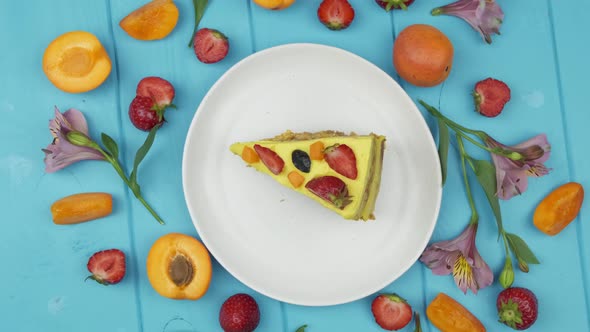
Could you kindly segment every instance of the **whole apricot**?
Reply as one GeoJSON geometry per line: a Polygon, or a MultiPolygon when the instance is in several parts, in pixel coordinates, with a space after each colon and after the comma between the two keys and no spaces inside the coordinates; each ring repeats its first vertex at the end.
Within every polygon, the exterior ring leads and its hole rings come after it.
{"type": "Polygon", "coordinates": [[[197,239],[188,235],[177,233],[169,233],[156,240],[150,249],[147,259],[147,273],[151,286],[162,296],[174,299],[188,299],[195,300],[201,298],[207,291],[210,283],[212,272],[212,267],[209,253],[205,246],[197,239]]]}
{"type": "Polygon", "coordinates": [[[252,0],[258,5],[266,9],[275,10],[281,10],[287,8],[292,5],[295,1],[296,0],[252,0]]]}
{"type": "Polygon", "coordinates": [[[453,62],[454,49],[452,44],[448,37],[439,30],[432,26],[424,24],[415,24],[409,26],[402,30],[394,42],[393,51],[393,62],[395,69],[401,78],[414,85],[422,87],[429,87],[437,85],[443,82],[447,78],[451,71],[453,62]]]}

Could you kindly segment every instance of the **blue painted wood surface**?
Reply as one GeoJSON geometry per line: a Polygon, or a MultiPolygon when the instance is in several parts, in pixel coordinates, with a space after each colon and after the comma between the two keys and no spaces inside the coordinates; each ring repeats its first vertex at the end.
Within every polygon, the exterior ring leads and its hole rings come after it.
{"type": "MultiPolygon", "coordinates": [[[[220,29],[230,37],[231,48],[227,58],[216,64],[206,65],[199,62],[187,45],[193,26],[192,2],[185,0],[176,1],[181,15],[176,29],[165,40],[149,42],[135,41],[119,28],[118,21],[144,2],[140,0],[112,1],[0,1],[0,42],[5,48],[0,56],[0,113],[3,119],[0,152],[0,205],[3,215],[0,236],[0,318],[2,331],[176,331],[220,331],[217,318],[220,305],[229,295],[242,291],[252,294],[261,306],[262,318],[258,331],[293,331],[302,324],[309,324],[309,331],[382,331],[374,322],[370,311],[371,296],[345,305],[326,307],[301,307],[278,302],[248,289],[214,262],[213,279],[208,293],[199,301],[175,301],[158,296],[148,282],[145,269],[146,254],[154,240],[167,232],[181,232],[199,237],[192,224],[183,199],[180,168],[185,134],[199,102],[214,82],[232,65],[254,52],[284,43],[313,42],[341,47],[368,59],[399,81],[413,99],[422,98],[468,126],[485,130],[504,143],[514,144],[540,132],[546,132],[552,145],[551,175],[531,180],[527,193],[501,204],[507,230],[523,235],[543,264],[531,267],[529,275],[516,271],[517,284],[536,291],[540,302],[539,320],[530,331],[590,331],[588,276],[590,232],[587,224],[589,203],[584,203],[580,217],[556,237],[548,237],[535,229],[530,218],[537,202],[555,187],[572,179],[588,186],[590,163],[586,145],[590,138],[586,86],[590,71],[586,60],[590,45],[583,22],[590,9],[589,0],[576,0],[566,6],[546,0],[500,1],[506,15],[501,36],[494,36],[493,45],[486,45],[470,27],[455,17],[431,17],[428,11],[446,1],[417,1],[407,12],[385,13],[370,0],[350,0],[358,15],[346,31],[330,32],[317,21],[316,10],[320,0],[300,0],[284,11],[268,11],[246,1],[212,0],[200,26],[220,29]],[[57,173],[45,174],[41,149],[51,141],[47,126],[55,105],[61,109],[78,108],[87,116],[93,137],[104,130],[119,142],[127,166],[146,134],[135,129],[127,119],[127,109],[139,80],[151,74],[169,79],[176,87],[178,110],[169,112],[167,125],[162,128],[139,173],[145,196],[166,220],[167,226],[159,226],[123,185],[107,163],[82,162],[57,173]],[[40,65],[45,46],[57,36],[72,29],[93,32],[104,44],[113,62],[113,70],[104,84],[89,93],[67,94],[55,88],[44,76],[40,65]],[[447,34],[455,46],[455,64],[448,81],[434,88],[416,88],[397,78],[390,57],[395,34],[413,22],[433,24],[447,34]],[[49,211],[50,203],[66,195],[89,191],[111,192],[116,200],[113,214],[101,220],[67,227],[53,225],[49,211]],[[505,80],[512,88],[513,98],[500,118],[486,119],[474,113],[469,92],[475,82],[489,76],[505,80]],[[128,274],[119,285],[107,287],[85,281],[87,258],[97,250],[119,247],[128,255],[128,274]]],[[[475,295],[463,295],[455,286],[451,277],[435,277],[419,262],[404,275],[383,290],[402,293],[423,316],[426,304],[441,290],[454,297],[480,318],[489,331],[510,331],[496,321],[495,298],[501,288],[497,283],[475,295]]],[[[442,206],[433,241],[454,237],[465,225],[469,215],[456,157],[452,153],[442,206]]],[[[503,265],[493,217],[480,192],[476,190],[481,220],[478,248],[497,276],[503,265]]],[[[437,331],[425,319],[424,331],[437,331]]],[[[433,122],[427,119],[436,135],[433,122]]]]}

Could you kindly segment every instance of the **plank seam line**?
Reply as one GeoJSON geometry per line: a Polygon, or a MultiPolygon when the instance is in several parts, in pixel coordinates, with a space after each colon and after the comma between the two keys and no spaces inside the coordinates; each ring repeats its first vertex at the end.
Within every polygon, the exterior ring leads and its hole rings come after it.
{"type": "MultiPolygon", "coordinates": [[[[420,274],[421,281],[424,287],[422,287],[422,304],[425,311],[427,306],[426,293],[426,272],[426,268],[421,264],[417,262],[419,264],[420,274]]],[[[396,38],[397,33],[396,32],[394,15],[394,11],[390,11],[389,15],[392,35],[392,41],[394,42],[396,38]]],[[[421,320],[421,327],[424,332],[429,332],[432,328],[430,321],[423,319],[425,316],[425,312],[424,315],[420,312],[421,320]]],[[[405,90],[404,84],[394,68],[394,80],[405,90]]],[[[439,98],[439,110],[440,108],[440,96],[439,98]]]]}
{"type": "MultiPolygon", "coordinates": [[[[572,157],[573,153],[571,147],[567,121],[565,114],[565,109],[563,89],[559,57],[559,53],[557,49],[557,40],[556,36],[554,14],[551,0],[547,0],[549,22],[551,30],[551,39],[553,50],[553,56],[555,67],[559,100],[560,113],[562,122],[562,129],[564,133],[565,143],[565,149],[566,159],[568,162],[568,176],[570,180],[576,178],[575,169],[572,162],[572,157]]],[[[583,259],[585,250],[582,235],[582,220],[581,216],[578,216],[578,221],[576,224],[576,231],[580,265],[584,287],[584,295],[587,323],[588,328],[590,325],[590,309],[589,305],[590,293],[589,289],[590,285],[586,285],[586,283],[588,272],[583,259]]]]}
{"type": "MultiPolygon", "coordinates": [[[[127,207],[127,220],[130,248],[130,256],[135,258],[134,260],[135,265],[132,283],[133,281],[134,288],[138,325],[140,331],[143,331],[143,319],[142,308],[139,293],[139,283],[138,266],[136,245],[133,234],[134,234],[132,225],[133,215],[130,193],[127,187],[123,186],[125,195],[125,199],[127,207]]],[[[113,21],[111,7],[111,0],[106,0],[107,10],[107,18],[109,22],[109,33],[112,40],[113,50],[113,59],[115,69],[116,105],[118,116],[118,124],[117,128],[120,134],[121,140],[125,142],[125,135],[122,123],[123,123],[121,106],[120,83],[120,79],[119,78],[120,72],[115,34],[113,28],[113,21]]],[[[120,153],[121,160],[125,160],[125,153],[122,149],[120,153]]]]}
{"type": "Polygon", "coordinates": [[[256,48],[256,44],[254,27],[253,20],[253,11],[251,1],[247,1],[248,13],[248,19],[250,35],[251,43],[251,53],[255,53],[257,49],[256,48]]]}

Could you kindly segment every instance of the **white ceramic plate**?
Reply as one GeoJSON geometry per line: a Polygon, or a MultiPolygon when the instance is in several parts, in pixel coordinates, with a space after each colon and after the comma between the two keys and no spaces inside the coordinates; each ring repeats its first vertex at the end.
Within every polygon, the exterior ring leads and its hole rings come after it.
{"type": "Polygon", "coordinates": [[[358,56],[337,48],[313,44],[289,44],[258,52],[238,63],[222,76],[203,99],[191,124],[185,144],[183,160],[183,185],[186,202],[195,226],[202,240],[221,265],[244,284],[265,295],[288,303],[311,306],[340,304],[362,298],[380,290],[400,276],[417,260],[427,244],[435,225],[441,198],[441,177],[435,144],[425,122],[414,103],[393,79],[377,67],[358,56]],[[375,209],[376,221],[358,222],[345,220],[306,197],[282,186],[269,177],[246,166],[242,160],[229,151],[230,143],[271,137],[288,129],[299,131],[316,131],[328,129],[366,133],[374,132],[387,137],[381,188],[375,209]]]}

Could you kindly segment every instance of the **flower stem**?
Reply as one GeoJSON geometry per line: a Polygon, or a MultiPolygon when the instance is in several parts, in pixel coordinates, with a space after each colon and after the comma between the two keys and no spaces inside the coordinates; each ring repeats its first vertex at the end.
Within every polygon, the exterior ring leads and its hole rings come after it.
{"type": "Polygon", "coordinates": [[[469,182],[467,173],[466,164],[466,157],[468,157],[464,147],[463,141],[460,135],[457,135],[457,140],[461,158],[461,162],[464,182],[465,184],[466,192],[471,211],[470,224],[478,224],[478,214],[475,205],[469,182]]]}
{"type": "Polygon", "coordinates": [[[484,141],[489,137],[485,132],[479,130],[475,130],[464,127],[446,117],[439,111],[435,108],[427,104],[423,101],[419,99],[419,103],[426,108],[429,113],[435,117],[441,120],[451,128],[455,130],[456,133],[478,147],[484,150],[494,154],[514,160],[518,161],[523,159],[523,155],[517,152],[503,149],[497,147],[493,148],[490,148],[479,142],[474,139],[465,133],[467,133],[476,136],[484,141]]]}
{"type": "Polygon", "coordinates": [[[469,133],[478,137],[484,141],[488,136],[486,133],[480,130],[475,130],[467,128],[451,120],[443,115],[440,111],[421,100],[418,102],[432,115],[437,118],[439,118],[449,125],[451,127],[456,130],[469,133]]]}
{"type": "Polygon", "coordinates": [[[503,228],[501,228],[500,232],[503,239],[506,254],[507,258],[510,254],[508,243],[508,241],[506,235],[506,234],[503,228]]]}
{"type": "Polygon", "coordinates": [[[133,186],[122,168],[118,160],[114,158],[97,145],[95,149],[102,153],[105,157],[107,161],[111,164],[117,173],[123,181],[133,193],[134,195],[158,222],[163,225],[165,223],[159,215],[155,211],[147,202],[142,196],[140,192],[139,186],[133,186]]]}

